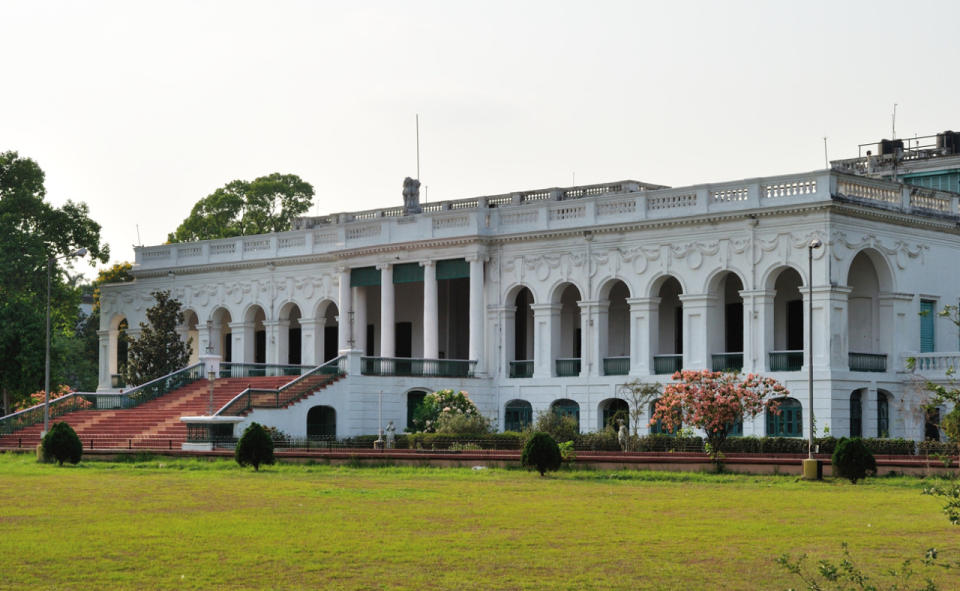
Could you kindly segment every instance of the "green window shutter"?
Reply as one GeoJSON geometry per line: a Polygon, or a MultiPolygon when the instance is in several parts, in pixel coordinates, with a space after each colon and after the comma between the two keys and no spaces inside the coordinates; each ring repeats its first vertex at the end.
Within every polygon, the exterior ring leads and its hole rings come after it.
{"type": "Polygon", "coordinates": [[[436,267],[436,272],[437,280],[444,280],[465,278],[469,278],[470,274],[470,267],[466,260],[461,258],[461,259],[442,260],[437,262],[436,267]]]}
{"type": "Polygon", "coordinates": [[[423,268],[417,263],[402,263],[393,266],[393,283],[396,284],[423,282],[424,274],[423,268]]]}
{"type": "Polygon", "coordinates": [[[365,267],[361,268],[355,268],[351,269],[351,278],[350,283],[351,287],[378,286],[380,285],[380,270],[375,267],[365,267]]]}
{"type": "Polygon", "coordinates": [[[920,353],[926,353],[935,351],[934,325],[935,319],[935,301],[920,300],[920,311],[921,315],[920,322],[920,353]]]}

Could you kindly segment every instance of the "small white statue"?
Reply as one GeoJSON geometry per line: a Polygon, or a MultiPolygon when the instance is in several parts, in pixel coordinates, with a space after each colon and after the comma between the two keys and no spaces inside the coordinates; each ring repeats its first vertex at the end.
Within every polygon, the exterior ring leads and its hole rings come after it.
{"type": "Polygon", "coordinates": [[[386,449],[394,449],[395,445],[395,433],[396,429],[393,421],[389,421],[385,429],[386,433],[386,449]]]}
{"type": "Polygon", "coordinates": [[[626,451],[627,443],[628,432],[623,419],[618,419],[619,426],[618,433],[618,442],[622,451],[626,451]]]}

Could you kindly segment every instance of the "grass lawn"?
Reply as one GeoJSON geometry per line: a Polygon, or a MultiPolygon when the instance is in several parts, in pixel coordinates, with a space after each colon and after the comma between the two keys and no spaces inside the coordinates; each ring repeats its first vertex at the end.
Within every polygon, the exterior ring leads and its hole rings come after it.
{"type": "MultiPolygon", "coordinates": [[[[960,560],[960,532],[940,512],[941,499],[921,495],[922,481],[909,477],[874,479],[856,486],[840,481],[804,483],[792,477],[639,472],[565,471],[546,478],[524,471],[382,467],[360,468],[301,465],[272,466],[255,473],[229,462],[158,458],[126,463],[85,461],[77,466],[38,465],[31,456],[0,455],[0,589],[580,589],[784,589],[801,585],[773,562],[782,552],[836,558],[845,539],[857,564],[871,574],[921,556],[929,546],[939,547],[942,559],[960,560]]],[[[960,571],[932,571],[942,589],[960,589],[960,571]]]]}

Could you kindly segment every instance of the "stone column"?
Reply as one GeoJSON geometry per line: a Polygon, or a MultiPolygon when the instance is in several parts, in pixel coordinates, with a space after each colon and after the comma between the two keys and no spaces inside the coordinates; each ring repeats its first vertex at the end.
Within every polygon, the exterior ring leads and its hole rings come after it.
{"type": "Polygon", "coordinates": [[[420,262],[424,269],[423,288],[424,295],[423,308],[423,359],[437,359],[439,355],[438,302],[438,289],[436,277],[436,267],[434,261],[420,262]]]}
{"type": "Polygon", "coordinates": [[[354,316],[354,349],[361,351],[361,355],[366,355],[367,317],[366,287],[352,287],[353,296],[354,316]]]}
{"type": "Polygon", "coordinates": [[[658,315],[660,300],[659,296],[648,298],[632,298],[626,299],[630,309],[630,376],[644,376],[653,374],[652,358],[656,351],[657,337],[659,329],[658,315]]]}
{"type": "Polygon", "coordinates": [[[112,388],[111,383],[111,357],[116,358],[115,351],[111,351],[110,345],[111,343],[111,330],[98,330],[97,332],[99,343],[99,354],[98,391],[108,390],[112,388]]]}
{"type": "MultiPolygon", "coordinates": [[[[488,320],[498,322],[501,328],[499,332],[499,350],[497,356],[497,360],[500,370],[500,376],[503,378],[508,378],[510,374],[510,362],[516,360],[516,350],[515,352],[516,337],[514,333],[515,328],[516,306],[501,306],[499,307],[491,307],[488,311],[488,320]]],[[[480,368],[480,364],[478,362],[478,372],[480,368]]]]}
{"type": "Polygon", "coordinates": [[[391,358],[395,356],[395,292],[393,280],[393,266],[389,264],[383,264],[376,267],[381,271],[380,302],[381,306],[380,317],[380,357],[391,358]]]}
{"type": "Polygon", "coordinates": [[[289,321],[277,320],[263,321],[265,332],[266,349],[265,354],[265,359],[266,363],[275,365],[288,363],[288,347],[286,330],[283,329],[289,329],[289,321]]]}
{"type": "Polygon", "coordinates": [[[601,342],[599,335],[599,318],[601,307],[605,315],[609,307],[609,302],[587,301],[578,301],[581,318],[581,341],[580,345],[581,355],[581,377],[602,375],[602,360],[603,356],[601,342]]]}
{"type": "Polygon", "coordinates": [[[339,315],[338,320],[338,347],[340,352],[352,349],[351,327],[352,307],[350,281],[350,269],[345,267],[338,268],[339,276],[339,301],[337,302],[339,315]]]}
{"type": "MultiPolygon", "coordinates": [[[[874,438],[878,436],[877,430],[878,424],[877,418],[878,408],[878,393],[876,387],[872,386],[866,389],[861,398],[862,414],[861,418],[862,430],[862,437],[867,438],[874,438]]],[[[822,427],[818,426],[819,429],[822,433],[822,427]]],[[[849,405],[849,396],[847,399],[849,405]]]]}
{"type": "Polygon", "coordinates": [[[887,354],[887,371],[900,371],[904,369],[902,354],[906,352],[917,351],[913,336],[920,332],[915,330],[908,318],[915,323],[916,313],[912,312],[913,300],[913,295],[906,293],[881,293],[879,298],[880,318],[881,324],[890,323],[880,332],[885,337],[880,344],[881,350],[876,352],[887,354]]]}
{"type": "Polygon", "coordinates": [[[484,291],[484,261],[478,257],[469,258],[470,269],[469,290],[469,359],[478,361],[478,368],[480,365],[481,357],[483,353],[483,339],[484,291]]]}
{"type": "Polygon", "coordinates": [[[232,340],[231,351],[231,362],[236,363],[253,362],[253,356],[254,341],[252,333],[252,323],[247,323],[242,322],[232,322],[228,324],[231,331],[230,336],[232,340]],[[251,329],[250,338],[247,338],[247,328],[251,329]]]}
{"type": "Polygon", "coordinates": [[[305,365],[311,365],[316,366],[322,364],[322,338],[318,339],[316,335],[322,335],[326,318],[300,318],[301,334],[301,363],[305,365]],[[317,346],[318,342],[320,345],[319,349],[317,346]]]}
{"type": "Polygon", "coordinates": [[[695,370],[711,368],[711,364],[706,321],[710,308],[715,307],[718,299],[716,296],[708,294],[680,294],[679,298],[682,304],[683,312],[683,361],[682,368],[695,370]]]}
{"type": "MultiPolygon", "coordinates": [[[[848,295],[852,291],[850,287],[826,286],[813,286],[813,319],[814,333],[812,337],[814,370],[849,370],[849,363],[847,333],[847,311],[848,295]]],[[[804,328],[806,345],[804,371],[808,369],[811,335],[807,334],[810,324],[806,316],[809,310],[809,290],[805,287],[801,287],[804,309],[804,328]]]]}
{"type": "Polygon", "coordinates": [[[554,359],[560,347],[561,339],[561,316],[562,304],[531,304],[534,315],[534,378],[547,378],[554,375],[554,359]]]}
{"type": "Polygon", "coordinates": [[[775,290],[745,290],[739,292],[744,301],[744,372],[765,373],[770,372],[769,352],[775,350],[775,290]]]}

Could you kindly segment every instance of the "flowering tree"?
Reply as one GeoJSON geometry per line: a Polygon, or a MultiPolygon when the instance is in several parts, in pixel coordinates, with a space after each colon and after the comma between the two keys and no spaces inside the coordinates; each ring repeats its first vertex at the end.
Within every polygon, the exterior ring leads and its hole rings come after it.
{"type": "Polygon", "coordinates": [[[719,462],[722,457],[721,451],[729,430],[745,417],[753,417],[766,410],[779,414],[778,401],[770,398],[789,395],[786,388],[774,379],[751,374],[742,377],[737,372],[717,372],[706,370],[685,370],[672,375],[674,382],[665,386],[663,394],[657,402],[650,424],[660,421],[666,430],[675,431],[683,424],[703,429],[707,433],[708,451],[714,460],[719,462]]]}
{"type": "Polygon", "coordinates": [[[478,432],[486,432],[489,428],[489,421],[480,415],[479,411],[466,392],[447,389],[425,395],[423,402],[415,409],[413,422],[417,431],[428,432],[462,432],[466,429],[478,432]]]}

